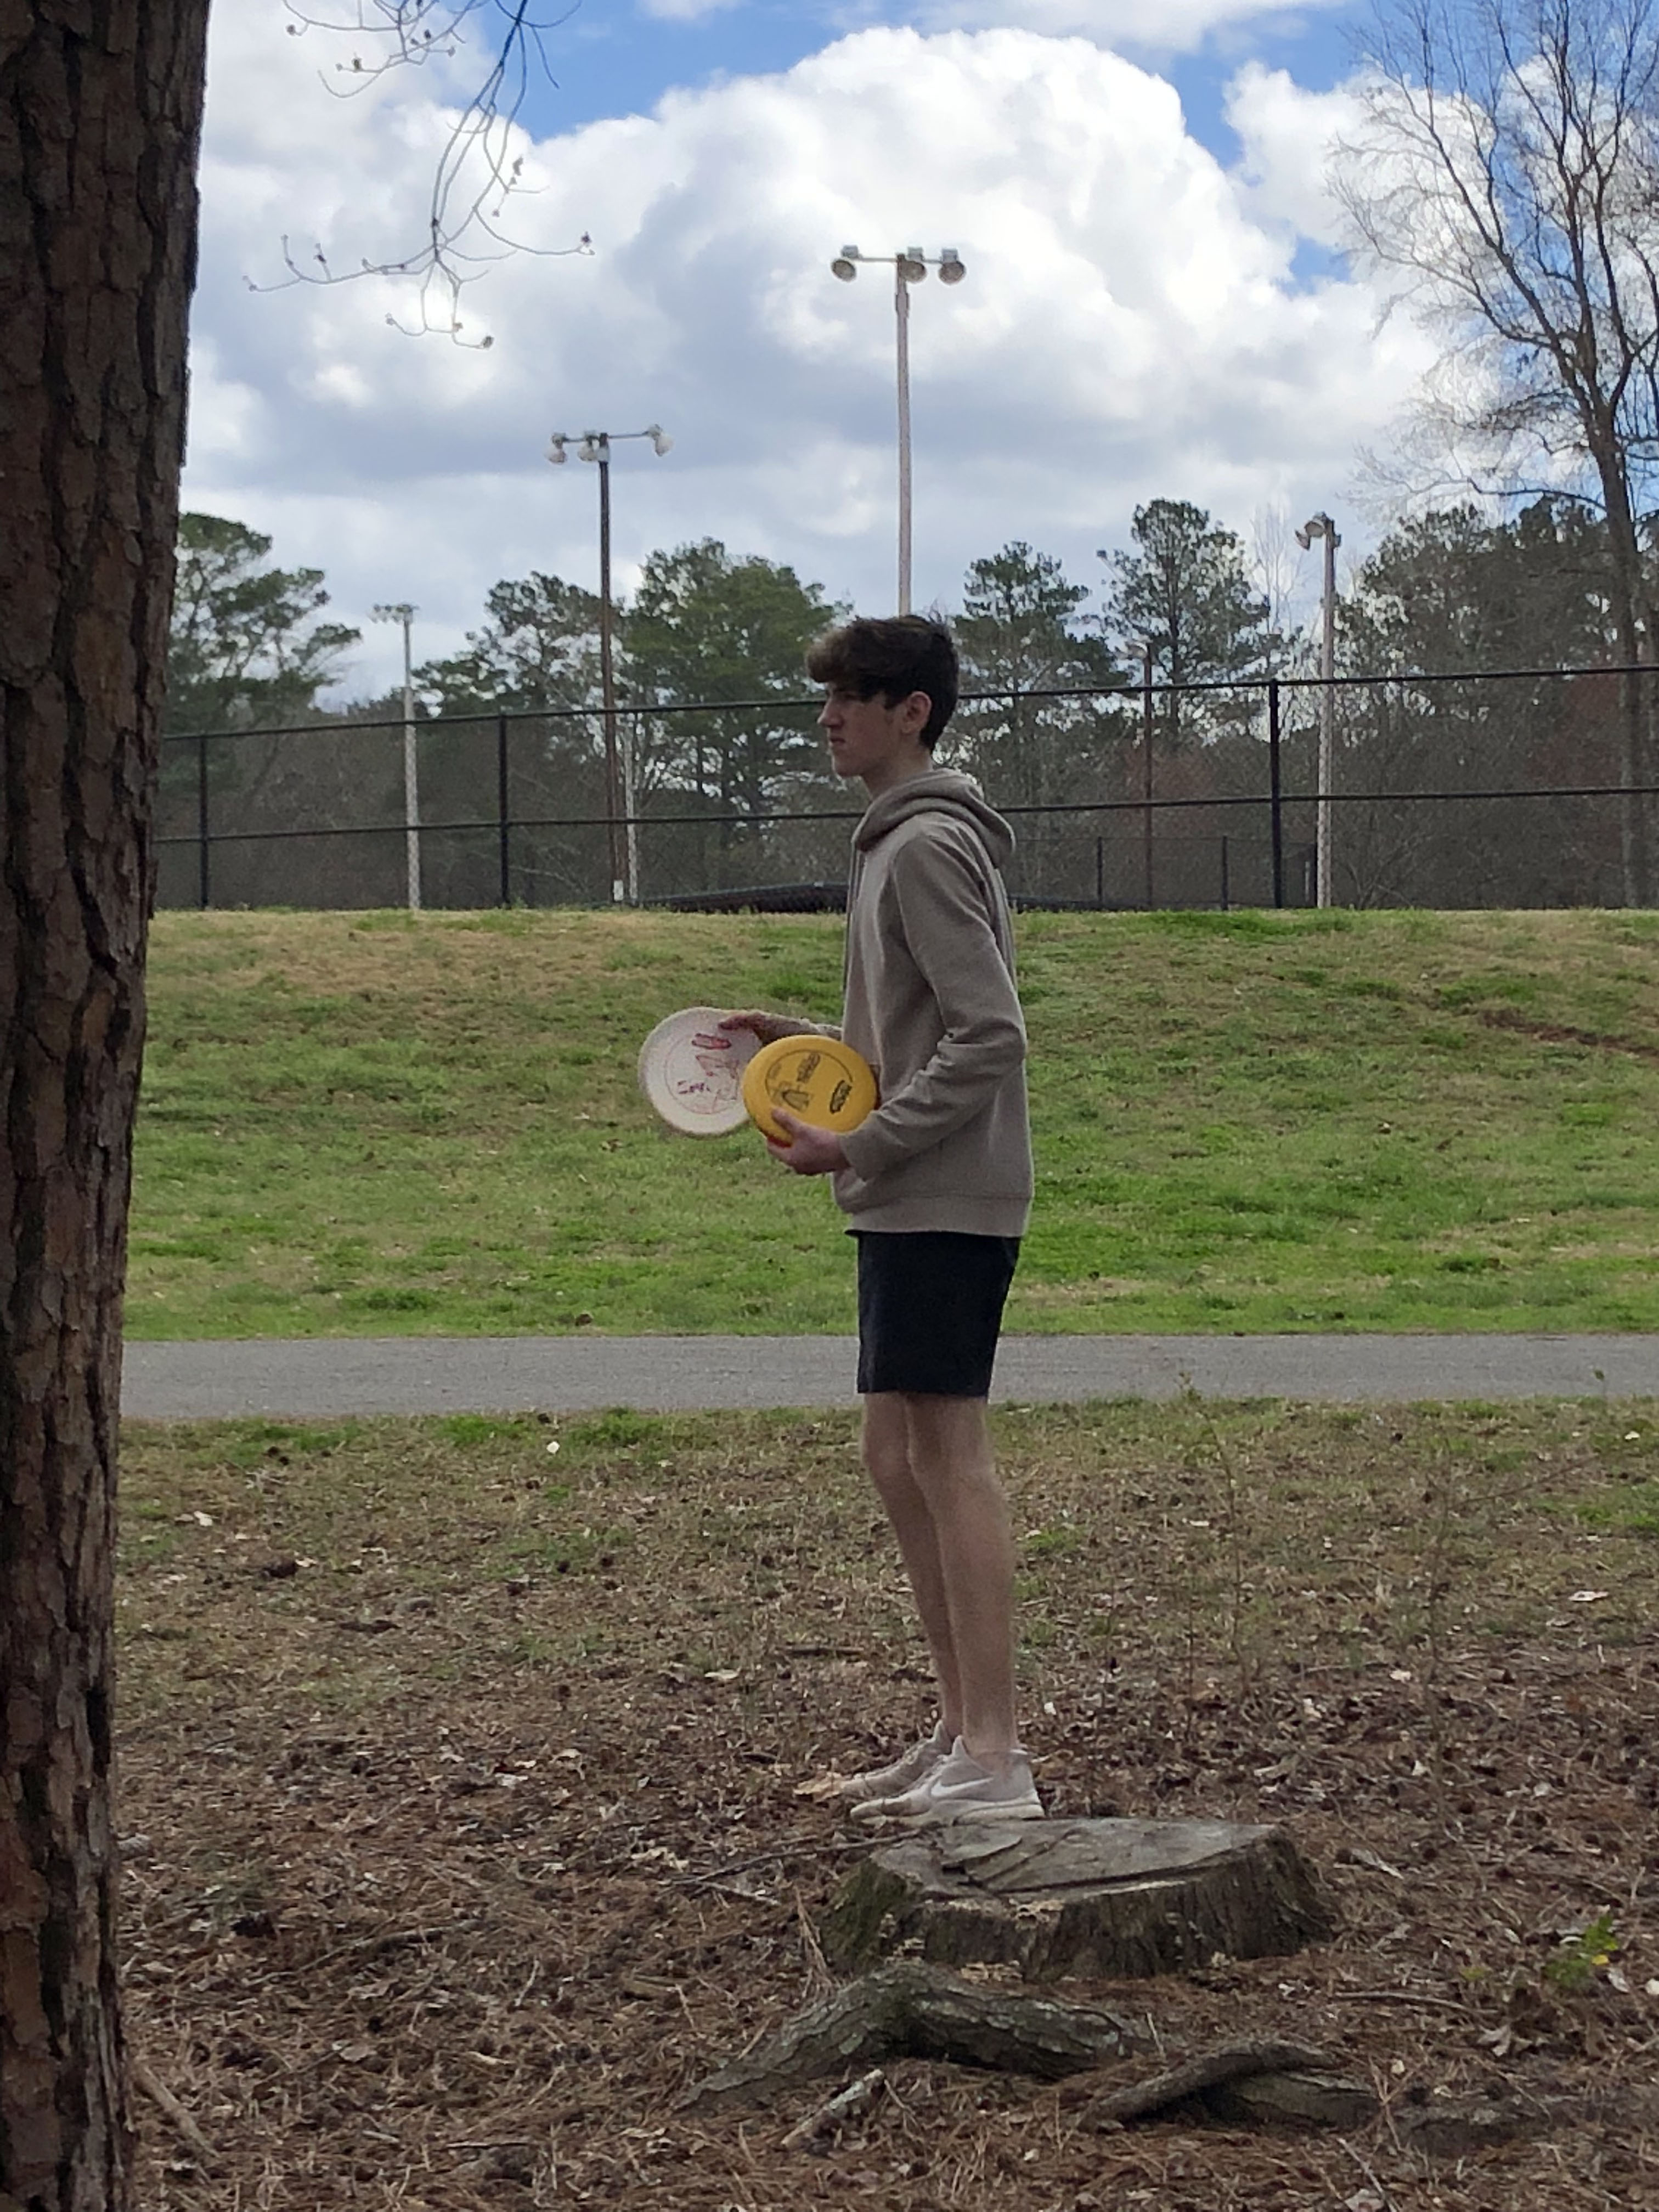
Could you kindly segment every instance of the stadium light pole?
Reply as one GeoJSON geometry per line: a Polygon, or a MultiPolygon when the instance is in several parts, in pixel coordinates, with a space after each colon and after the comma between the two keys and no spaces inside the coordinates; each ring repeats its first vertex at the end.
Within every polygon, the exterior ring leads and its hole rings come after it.
{"type": "MultiPolygon", "coordinates": [[[[578,459],[597,465],[599,487],[600,650],[607,825],[613,903],[635,904],[638,899],[639,870],[632,733],[619,744],[614,684],[611,568],[610,460],[612,443],[648,438],[658,458],[669,453],[673,441],[657,423],[635,433],[585,430],[577,443],[578,459]]],[[[564,465],[571,434],[556,431],[550,437],[545,458],[553,465],[564,465]]]]}
{"type": "Polygon", "coordinates": [[[1321,725],[1317,755],[1316,802],[1316,903],[1322,908],[1332,905],[1331,813],[1329,798],[1332,778],[1334,690],[1334,686],[1336,593],[1335,555],[1341,540],[1329,515],[1321,511],[1295,533],[1297,544],[1307,551],[1316,537],[1324,543],[1322,607],[1321,725]]]}
{"type": "Polygon", "coordinates": [[[409,603],[377,604],[371,610],[373,619],[398,622],[402,626],[404,672],[403,683],[404,770],[406,866],[406,902],[410,912],[418,912],[422,905],[419,819],[418,781],[412,681],[411,625],[417,607],[409,603]]]}
{"type": "Polygon", "coordinates": [[[925,278],[928,266],[936,267],[941,282],[950,286],[963,281],[967,270],[957,249],[945,246],[937,257],[928,257],[921,247],[909,247],[891,256],[865,256],[856,246],[844,246],[830,267],[840,281],[854,282],[860,265],[894,265],[896,334],[898,470],[898,613],[908,614],[911,609],[911,447],[908,352],[909,287],[925,278]]]}

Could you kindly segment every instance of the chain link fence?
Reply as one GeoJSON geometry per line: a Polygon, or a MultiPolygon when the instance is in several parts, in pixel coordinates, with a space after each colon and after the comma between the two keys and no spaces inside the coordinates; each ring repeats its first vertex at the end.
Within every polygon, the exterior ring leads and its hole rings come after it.
{"type": "MultiPolygon", "coordinates": [[[[985,694],[966,698],[939,757],[975,773],[1018,834],[1009,890],[1024,904],[1117,909],[1316,904],[1322,810],[1328,870],[1324,902],[1346,906],[1551,907],[1659,903],[1659,815],[1651,764],[1659,756],[1659,671],[1644,668],[1304,679],[1114,690],[985,694]]],[[[795,907],[839,902],[860,800],[821,765],[812,699],[418,720],[408,745],[402,721],[171,737],[164,740],[158,834],[162,906],[346,908],[645,904],[795,907]]]]}

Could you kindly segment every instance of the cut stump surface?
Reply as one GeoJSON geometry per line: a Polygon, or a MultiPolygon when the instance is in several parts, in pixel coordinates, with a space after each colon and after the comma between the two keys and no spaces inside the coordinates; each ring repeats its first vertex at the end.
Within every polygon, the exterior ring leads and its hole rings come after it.
{"type": "Polygon", "coordinates": [[[842,1884],[818,1923],[824,1955],[837,1971],[857,1973],[904,1947],[939,1965],[1012,1963],[1030,1980],[1142,1977],[1207,1966],[1218,1954],[1240,1959],[1288,1954],[1332,1933],[1334,1917],[1314,1873],[1282,1828],[1210,1821],[1084,1820],[943,1826],[907,1836],[877,1851],[842,1884]]]}

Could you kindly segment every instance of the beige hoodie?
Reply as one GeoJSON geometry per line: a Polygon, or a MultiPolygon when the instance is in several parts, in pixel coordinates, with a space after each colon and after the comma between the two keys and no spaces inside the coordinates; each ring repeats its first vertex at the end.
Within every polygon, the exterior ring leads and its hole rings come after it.
{"type": "Polygon", "coordinates": [[[875,1066],[882,1099],[877,1111],[842,1141],[849,1168],[834,1176],[835,1197],[858,1231],[943,1231],[1014,1237],[1024,1232],[1034,1185],[1024,1078],[1026,1034],[1015,984],[1012,937],[1000,868],[1013,850],[1012,833],[968,775],[937,768],[893,787],[874,799],[854,831],[847,939],[842,1036],[875,1066]]]}

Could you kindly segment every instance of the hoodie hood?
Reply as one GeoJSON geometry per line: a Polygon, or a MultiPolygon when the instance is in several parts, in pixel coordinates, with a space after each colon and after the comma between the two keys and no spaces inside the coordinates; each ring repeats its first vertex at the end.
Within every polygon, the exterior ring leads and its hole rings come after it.
{"type": "Polygon", "coordinates": [[[999,872],[1005,868],[1014,850],[1014,835],[1008,823],[990,806],[976,781],[966,773],[937,767],[895,785],[872,800],[854,833],[854,851],[863,855],[902,823],[921,812],[939,812],[961,817],[973,827],[999,872]]]}

